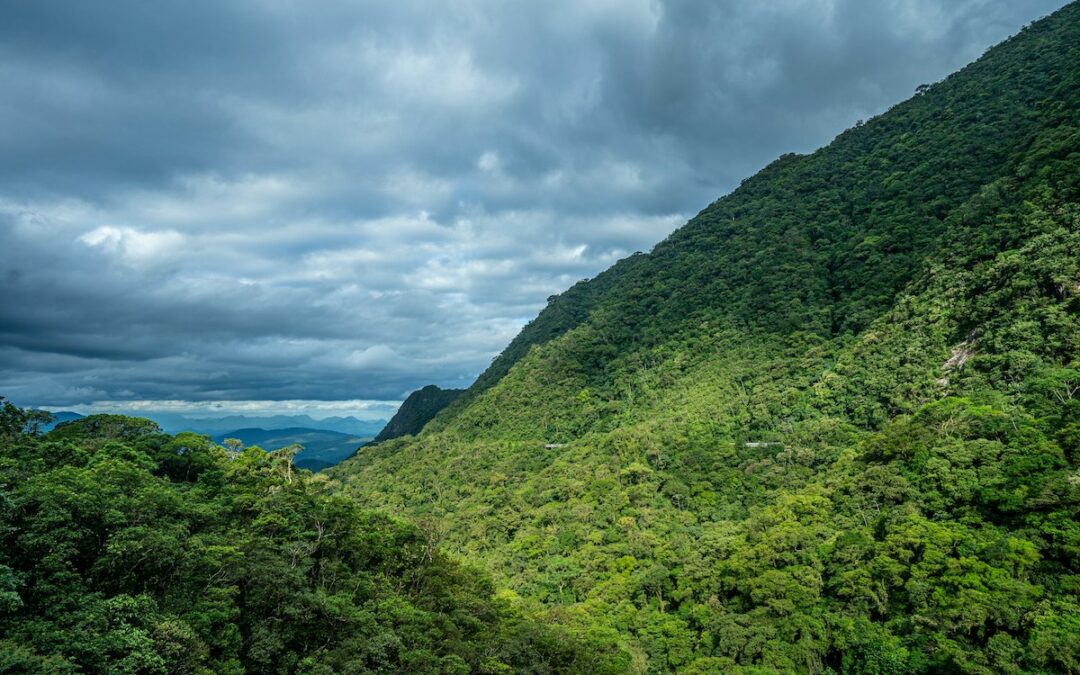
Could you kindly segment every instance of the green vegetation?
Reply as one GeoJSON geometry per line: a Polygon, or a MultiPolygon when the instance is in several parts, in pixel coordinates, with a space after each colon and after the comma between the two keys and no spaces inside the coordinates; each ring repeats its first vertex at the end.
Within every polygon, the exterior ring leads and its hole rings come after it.
{"type": "Polygon", "coordinates": [[[630,672],[997,673],[1080,671],[1080,142],[1080,5],[1075,3],[990,51],[976,63],[807,156],[785,156],[712,205],[661,244],[554,298],[473,386],[418,435],[365,448],[330,474],[358,502],[444,528],[447,548],[482,564],[534,615],[609,640],[628,655],[630,672]]]}
{"type": "Polygon", "coordinates": [[[1080,4],[1074,3],[989,52],[978,62],[807,156],[784,156],[656,246],[555,297],[468,391],[456,397],[424,389],[399,420],[406,436],[368,446],[324,476],[297,470],[289,452],[228,451],[195,434],[166,435],[146,420],[94,415],[40,434],[44,419],[6,404],[0,410],[0,672],[25,673],[509,673],[1080,673],[1080,4]]]}
{"type": "Polygon", "coordinates": [[[557,626],[532,623],[510,600],[495,597],[486,576],[450,560],[437,549],[435,532],[362,510],[345,499],[328,494],[325,479],[292,467],[290,454],[249,448],[234,456],[205,437],[189,433],[167,436],[151,421],[99,414],[64,424],[42,437],[34,433],[40,417],[4,403],[0,410],[0,673],[142,674],[307,673],[621,672],[626,667],[602,645],[591,645],[557,626]]]}
{"type": "Polygon", "coordinates": [[[420,432],[428,422],[460,396],[464,390],[454,389],[442,389],[434,385],[428,385],[410,394],[392,418],[373,440],[377,443],[407,435],[414,435],[420,432]]]}

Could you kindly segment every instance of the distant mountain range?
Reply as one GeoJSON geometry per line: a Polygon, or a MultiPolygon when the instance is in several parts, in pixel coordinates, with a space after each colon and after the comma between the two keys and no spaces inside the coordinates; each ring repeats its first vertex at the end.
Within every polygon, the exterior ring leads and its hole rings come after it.
{"type": "Polygon", "coordinates": [[[41,426],[40,431],[45,432],[52,430],[56,426],[61,423],[81,418],[85,415],[69,411],[61,411],[59,412],[51,413],[53,417],[52,421],[47,424],[41,426]]]}
{"type": "Polygon", "coordinates": [[[442,389],[435,385],[429,385],[411,393],[406,399],[393,417],[378,434],[374,440],[380,442],[401,436],[418,434],[431,419],[458,398],[465,391],[461,389],[442,389]]]}
{"type": "MultiPolygon", "coordinates": [[[[386,426],[387,420],[361,420],[355,417],[331,417],[317,420],[307,415],[278,415],[265,417],[257,416],[234,415],[217,418],[195,418],[173,413],[148,412],[144,413],[125,413],[154,420],[166,433],[174,434],[184,431],[190,431],[211,436],[218,436],[237,429],[269,429],[276,430],[300,428],[333,432],[344,435],[372,438],[386,426]]],[[[55,421],[42,429],[46,431],[63,422],[81,418],[85,415],[69,411],[52,412],[55,421]]]]}
{"type": "MultiPolygon", "coordinates": [[[[227,438],[237,438],[246,446],[258,446],[270,452],[293,444],[300,444],[305,448],[296,456],[294,463],[301,468],[318,471],[334,465],[354,454],[358,447],[372,440],[387,424],[382,420],[368,421],[350,417],[332,417],[316,421],[308,415],[288,416],[254,417],[237,415],[220,418],[191,418],[170,414],[152,414],[146,416],[158,424],[166,433],[175,434],[186,430],[209,436],[217,443],[221,443],[227,438]]],[[[82,414],[70,411],[53,412],[54,420],[40,429],[43,433],[62,423],[83,418],[82,414]]]]}
{"type": "Polygon", "coordinates": [[[175,414],[150,413],[145,415],[159,424],[165,432],[174,434],[184,430],[214,436],[239,429],[284,429],[299,428],[321,430],[356,436],[373,437],[386,425],[386,420],[361,420],[352,416],[344,417],[331,417],[317,420],[307,415],[278,415],[265,417],[238,415],[215,418],[196,418],[175,414]]]}
{"type": "Polygon", "coordinates": [[[371,436],[357,436],[319,429],[294,427],[281,429],[243,428],[212,436],[213,440],[220,444],[228,438],[238,439],[246,446],[258,446],[267,451],[271,451],[297,444],[304,448],[294,459],[294,464],[301,468],[317,471],[334,465],[354,454],[360,446],[371,440],[371,436]]]}

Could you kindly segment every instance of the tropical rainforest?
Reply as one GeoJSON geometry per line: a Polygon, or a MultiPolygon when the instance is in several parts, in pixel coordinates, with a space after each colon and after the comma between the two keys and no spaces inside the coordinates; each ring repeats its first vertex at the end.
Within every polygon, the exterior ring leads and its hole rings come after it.
{"type": "Polygon", "coordinates": [[[567,629],[531,620],[496,590],[488,576],[440,552],[428,528],[369,511],[328,489],[325,478],[292,466],[293,449],[267,453],[258,448],[226,449],[195,433],[165,434],[150,420],[98,414],[63,424],[43,436],[35,432],[42,418],[3,402],[0,419],[0,673],[192,674],[303,673],[617,672],[613,646],[587,643],[567,629]]]}
{"type": "Polygon", "coordinates": [[[364,447],[343,464],[317,476],[295,469],[288,452],[226,450],[195,434],[163,435],[150,422],[95,415],[40,433],[35,415],[5,404],[0,439],[0,672],[193,673],[535,672],[540,673],[1069,673],[1080,669],[1080,6],[1075,2],[989,51],[973,64],[807,155],[785,155],[708,207],[648,253],[637,254],[554,298],[473,384],[415,433],[364,447]]]}

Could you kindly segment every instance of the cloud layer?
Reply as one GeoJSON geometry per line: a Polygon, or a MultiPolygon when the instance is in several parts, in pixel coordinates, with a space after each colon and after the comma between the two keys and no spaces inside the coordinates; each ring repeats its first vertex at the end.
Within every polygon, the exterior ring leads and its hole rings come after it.
{"type": "Polygon", "coordinates": [[[267,2],[263,0],[93,3],[41,0],[5,6],[0,37],[0,393],[26,405],[76,405],[108,400],[394,400],[420,385],[467,386],[548,297],[637,250],[646,250],[700,209],[779,154],[812,150],[861,117],[867,118],[972,60],[989,46],[1065,3],[1061,0],[777,0],[773,2],[618,0],[420,2],[267,2]]]}

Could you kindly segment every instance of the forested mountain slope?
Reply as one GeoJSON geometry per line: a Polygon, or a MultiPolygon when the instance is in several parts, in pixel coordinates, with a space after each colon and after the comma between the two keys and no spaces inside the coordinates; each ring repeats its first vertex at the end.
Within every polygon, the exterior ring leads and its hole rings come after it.
{"type": "Polygon", "coordinates": [[[648,254],[636,255],[554,299],[466,394],[441,413],[419,436],[364,449],[331,474],[365,507],[390,509],[444,529],[447,546],[483,562],[526,610],[583,635],[620,645],[636,672],[1075,672],[1080,669],[1080,525],[1080,33],[1080,5],[1074,3],[992,50],[977,62],[808,156],[785,156],[703,211],[648,254]]]}
{"type": "Polygon", "coordinates": [[[495,598],[487,577],[448,558],[437,549],[430,532],[360,508],[328,492],[326,479],[293,468],[288,452],[266,453],[253,446],[232,457],[206,437],[187,432],[170,437],[148,420],[98,414],[61,425],[43,437],[34,432],[34,416],[0,401],[0,673],[32,675],[100,674],[104,675],[294,673],[326,675],[332,673],[625,672],[625,656],[602,644],[585,645],[557,626],[544,626],[526,619],[504,599],[495,598]]]}
{"type": "Polygon", "coordinates": [[[427,423],[462,394],[463,390],[457,389],[442,389],[435,385],[428,385],[411,393],[405,400],[392,418],[374,439],[376,443],[406,435],[413,435],[419,433],[427,423]]]}

